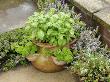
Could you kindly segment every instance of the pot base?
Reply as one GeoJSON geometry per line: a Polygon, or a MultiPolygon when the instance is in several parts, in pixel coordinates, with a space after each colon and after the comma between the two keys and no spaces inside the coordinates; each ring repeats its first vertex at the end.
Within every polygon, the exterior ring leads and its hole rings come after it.
{"type": "Polygon", "coordinates": [[[32,65],[39,70],[46,73],[51,73],[58,72],[64,70],[64,65],[56,65],[53,61],[51,57],[47,57],[40,55],[39,57],[38,55],[35,61],[32,61],[32,65]]]}

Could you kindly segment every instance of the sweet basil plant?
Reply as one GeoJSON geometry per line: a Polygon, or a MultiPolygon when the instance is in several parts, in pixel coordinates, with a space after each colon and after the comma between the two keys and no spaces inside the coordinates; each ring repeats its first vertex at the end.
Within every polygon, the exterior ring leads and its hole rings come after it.
{"type": "Polygon", "coordinates": [[[47,11],[35,12],[34,15],[30,16],[27,22],[25,29],[30,32],[30,38],[33,39],[34,39],[40,42],[47,43],[58,46],[63,46],[71,41],[71,40],[76,38],[75,32],[76,32],[75,30],[76,26],[75,28],[76,23],[75,25],[75,21],[72,17],[71,13],[68,12],[66,13],[62,11],[61,11],[56,12],[58,11],[54,8],[51,8],[47,13],[47,11]]]}

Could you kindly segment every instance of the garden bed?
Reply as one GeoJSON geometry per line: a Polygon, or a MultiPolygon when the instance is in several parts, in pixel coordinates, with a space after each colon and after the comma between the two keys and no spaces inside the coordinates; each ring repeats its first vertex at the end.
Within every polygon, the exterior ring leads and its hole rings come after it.
{"type": "Polygon", "coordinates": [[[70,3],[75,6],[75,9],[77,13],[82,13],[82,20],[86,22],[87,25],[88,23],[88,26],[92,26],[97,27],[98,25],[100,33],[102,37],[102,41],[110,47],[110,31],[109,33],[110,29],[110,15],[109,17],[110,11],[110,1],[108,0],[87,0],[89,1],[85,0],[80,0],[82,1],[78,0],[70,0],[70,3]]]}

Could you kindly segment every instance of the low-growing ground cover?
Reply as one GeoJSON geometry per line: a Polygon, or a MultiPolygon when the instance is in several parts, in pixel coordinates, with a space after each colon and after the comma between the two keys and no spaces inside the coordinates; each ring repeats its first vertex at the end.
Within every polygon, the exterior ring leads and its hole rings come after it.
{"type": "Polygon", "coordinates": [[[15,42],[20,41],[24,38],[22,37],[20,37],[24,35],[23,31],[25,30],[21,29],[15,29],[17,30],[8,31],[10,32],[2,33],[0,36],[0,70],[2,71],[6,71],[13,68],[14,67],[19,64],[27,64],[27,62],[25,58],[21,56],[13,50],[11,48],[11,43],[15,42]]]}

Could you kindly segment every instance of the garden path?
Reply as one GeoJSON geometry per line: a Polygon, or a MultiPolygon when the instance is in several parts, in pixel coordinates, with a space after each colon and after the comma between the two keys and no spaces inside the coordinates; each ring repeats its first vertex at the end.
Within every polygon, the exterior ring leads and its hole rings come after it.
{"type": "Polygon", "coordinates": [[[35,11],[35,7],[32,1],[30,0],[0,0],[0,32],[5,32],[17,27],[23,26],[24,25],[27,18],[35,11]]]}
{"type": "Polygon", "coordinates": [[[37,70],[33,67],[31,66],[27,66],[25,67],[19,67],[15,70],[11,70],[7,72],[3,73],[0,74],[0,82],[75,82],[75,81],[72,77],[70,73],[66,70],[60,72],[54,73],[44,73],[37,70]]]}

